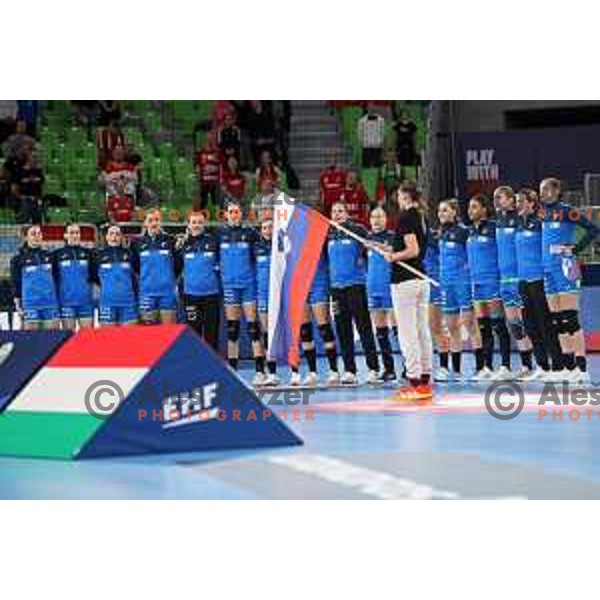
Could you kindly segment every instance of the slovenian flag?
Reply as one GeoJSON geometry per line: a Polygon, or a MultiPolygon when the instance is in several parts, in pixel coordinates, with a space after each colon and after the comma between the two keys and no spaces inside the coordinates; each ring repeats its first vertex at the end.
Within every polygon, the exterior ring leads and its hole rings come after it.
{"type": "Polygon", "coordinates": [[[329,222],[323,215],[301,204],[289,203],[273,209],[273,234],[269,297],[268,358],[284,362],[296,368],[299,364],[299,343],[300,329],[304,319],[304,308],[315,274],[329,228],[329,222]]]}

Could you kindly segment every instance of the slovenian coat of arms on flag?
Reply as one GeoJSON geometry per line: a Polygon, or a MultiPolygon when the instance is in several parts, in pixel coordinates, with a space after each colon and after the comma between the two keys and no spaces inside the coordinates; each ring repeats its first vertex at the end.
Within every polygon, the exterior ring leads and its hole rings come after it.
{"type": "Polygon", "coordinates": [[[273,209],[273,224],[272,255],[270,277],[269,300],[268,354],[269,358],[283,362],[295,367],[299,365],[299,341],[300,329],[304,319],[304,308],[329,229],[329,222],[323,215],[305,205],[290,203],[273,209]]]}

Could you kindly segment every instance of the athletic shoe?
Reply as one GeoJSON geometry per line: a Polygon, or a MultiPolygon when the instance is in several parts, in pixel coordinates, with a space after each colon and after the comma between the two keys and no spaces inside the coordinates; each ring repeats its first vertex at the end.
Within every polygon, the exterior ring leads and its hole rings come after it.
{"type": "Polygon", "coordinates": [[[586,384],[590,385],[591,380],[588,372],[584,372],[577,366],[571,373],[572,373],[570,381],[573,383],[586,384]]]}
{"type": "Polygon", "coordinates": [[[384,383],[388,383],[397,381],[397,376],[395,372],[393,371],[384,371],[384,372],[381,377],[384,383]]]}
{"type": "Polygon", "coordinates": [[[280,385],[280,380],[277,376],[276,374],[270,374],[266,376],[265,387],[276,387],[280,385]]]}
{"type": "Polygon", "coordinates": [[[397,390],[395,396],[395,400],[406,402],[413,402],[431,399],[433,395],[433,391],[430,386],[420,386],[416,387],[410,386],[406,386],[397,390]]]}
{"type": "Polygon", "coordinates": [[[255,387],[262,387],[266,385],[267,380],[267,376],[262,372],[256,372],[256,373],[252,381],[252,385],[255,387]]]}
{"type": "Polygon", "coordinates": [[[300,387],[302,384],[300,374],[297,372],[293,372],[290,379],[289,384],[290,387],[300,387]]]}
{"type": "Polygon", "coordinates": [[[302,383],[303,386],[308,387],[316,387],[318,384],[318,377],[317,373],[313,372],[310,372],[305,378],[302,383]]]}
{"type": "Polygon", "coordinates": [[[326,385],[329,386],[338,386],[340,383],[340,376],[338,372],[336,371],[332,371],[330,370],[327,375],[326,380],[326,385]]]}
{"type": "Polygon", "coordinates": [[[512,371],[505,366],[501,366],[492,376],[491,379],[495,381],[515,381],[515,376],[512,371]]]}
{"type": "Polygon", "coordinates": [[[341,376],[340,383],[343,385],[354,386],[358,384],[358,379],[355,373],[349,372],[343,372],[345,373],[341,376]]]}
{"type": "Polygon", "coordinates": [[[454,383],[459,383],[457,384],[463,383],[467,380],[466,379],[460,372],[453,372],[451,375],[451,381],[454,383]]]}
{"type": "Polygon", "coordinates": [[[450,373],[448,369],[444,368],[441,368],[436,371],[434,378],[435,382],[448,382],[450,378],[450,373]]]}
{"type": "Polygon", "coordinates": [[[539,367],[534,370],[529,372],[528,376],[523,381],[531,382],[540,381],[540,382],[545,381],[550,371],[546,371],[539,367]]]}
{"type": "Polygon", "coordinates": [[[533,372],[532,370],[526,367],[521,367],[518,372],[514,374],[514,376],[515,380],[519,381],[524,382],[529,380],[533,372]]]}
{"type": "Polygon", "coordinates": [[[434,393],[432,386],[428,384],[420,384],[416,389],[417,394],[419,395],[421,399],[429,399],[433,397],[434,393]]]}
{"type": "Polygon", "coordinates": [[[8,358],[14,349],[14,343],[12,342],[7,342],[7,343],[0,345],[0,365],[2,365],[8,358]]]}
{"type": "Polygon", "coordinates": [[[478,382],[488,381],[493,378],[494,373],[489,367],[485,367],[478,371],[472,376],[471,381],[478,382]]]}
{"type": "Polygon", "coordinates": [[[563,369],[559,371],[554,371],[554,370],[546,372],[543,381],[546,383],[561,383],[569,381],[571,376],[571,372],[567,369],[563,369]]]}
{"type": "Polygon", "coordinates": [[[383,379],[381,375],[376,371],[372,370],[370,370],[367,375],[366,382],[371,385],[379,385],[383,383],[383,379]]]}

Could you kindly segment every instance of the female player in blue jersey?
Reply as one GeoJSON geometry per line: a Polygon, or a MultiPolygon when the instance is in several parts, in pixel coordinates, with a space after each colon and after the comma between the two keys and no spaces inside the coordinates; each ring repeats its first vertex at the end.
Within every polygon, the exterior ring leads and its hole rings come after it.
{"type": "Polygon", "coordinates": [[[58,286],[60,310],[63,328],[73,330],[78,326],[82,328],[92,327],[94,312],[92,284],[92,250],[81,245],[81,233],[79,225],[75,223],[66,224],[65,233],[65,246],[54,251],[54,257],[58,286]]]}
{"type": "MultiPolygon", "coordinates": [[[[391,267],[382,254],[372,247],[368,250],[367,271],[367,288],[368,304],[382,359],[384,370],[382,377],[385,382],[396,381],[396,376],[395,364],[389,337],[389,319],[392,312],[391,286],[391,267]]],[[[388,252],[392,249],[394,238],[394,233],[386,228],[387,214],[383,208],[375,208],[370,214],[371,231],[368,236],[369,240],[376,243],[381,247],[386,248],[388,252]]]]}
{"type": "Polygon", "coordinates": [[[529,188],[522,188],[517,195],[517,206],[521,220],[516,235],[516,250],[520,292],[523,303],[523,316],[527,334],[531,340],[538,367],[527,380],[558,380],[562,370],[562,353],[556,332],[553,325],[544,289],[542,257],[542,224],[539,213],[540,205],[537,192],[529,188]]]}
{"type": "Polygon", "coordinates": [[[521,357],[521,369],[514,377],[519,380],[527,380],[533,374],[532,349],[532,344],[527,334],[523,316],[523,304],[519,288],[518,266],[516,244],[516,237],[521,220],[517,211],[515,194],[512,188],[508,186],[501,186],[494,191],[494,201],[496,212],[496,238],[500,279],[500,294],[503,305],[509,331],[515,341],[521,357]]]}
{"type": "Polygon", "coordinates": [[[100,286],[99,303],[99,322],[101,326],[108,325],[129,325],[138,323],[138,312],[136,294],[136,276],[134,270],[134,255],[132,250],[123,244],[123,235],[120,228],[116,225],[112,225],[108,229],[105,236],[106,246],[97,249],[93,256],[92,271],[93,280],[100,286]]]}
{"type": "Polygon", "coordinates": [[[30,330],[59,329],[59,305],[53,256],[52,252],[42,248],[43,236],[40,226],[34,225],[27,230],[25,242],[18,252],[11,260],[11,276],[14,290],[15,306],[23,321],[24,329],[30,330]]]}
{"type": "Polygon", "coordinates": [[[261,337],[261,326],[258,318],[256,296],[256,280],[254,247],[260,237],[257,230],[242,223],[242,209],[236,201],[229,201],[226,211],[227,223],[218,232],[220,259],[220,268],[227,324],[228,358],[231,368],[238,369],[240,326],[242,315],[245,316],[255,361],[256,373],[252,385],[260,386],[266,383],[264,346],[261,337]]]}
{"type": "Polygon", "coordinates": [[[500,277],[499,273],[495,223],[489,219],[490,210],[486,196],[476,195],[469,200],[468,215],[471,222],[467,244],[468,259],[471,278],[472,297],[476,316],[478,321],[484,355],[485,368],[479,375],[478,380],[493,379],[509,379],[513,376],[510,369],[511,349],[510,337],[504,316],[504,311],[500,297],[500,277]],[[502,364],[497,372],[493,373],[494,332],[498,338],[502,364]]]}
{"type": "Polygon", "coordinates": [[[177,249],[182,270],[180,285],[186,322],[217,352],[221,311],[220,294],[219,267],[219,246],[217,236],[205,230],[204,223],[204,217],[202,213],[191,213],[188,220],[188,226],[186,236],[177,249]]]}
{"type": "MultiPolygon", "coordinates": [[[[467,251],[468,230],[459,220],[459,205],[456,199],[441,201],[438,207],[438,217],[441,228],[439,243],[440,280],[442,299],[442,309],[449,332],[453,375],[455,380],[461,381],[461,363],[463,342],[460,328],[464,326],[468,334],[471,347],[475,355],[476,363],[474,380],[478,380],[482,375],[484,367],[484,357],[479,330],[474,316],[471,293],[467,251]]],[[[440,372],[437,380],[443,380],[444,373],[440,372]]]]}
{"type": "Polygon", "coordinates": [[[555,329],[558,333],[563,355],[563,378],[572,382],[589,382],[585,349],[585,342],[579,315],[579,298],[580,280],[572,274],[576,256],[598,238],[599,230],[583,213],[561,200],[561,185],[557,179],[547,178],[540,183],[540,199],[542,203],[542,258],[545,290],[555,329]],[[576,238],[578,229],[583,230],[583,235],[578,242],[576,238]]]}
{"type": "MultiPolygon", "coordinates": [[[[439,361],[439,370],[435,375],[434,379],[441,381],[447,381],[450,375],[449,366],[449,345],[450,341],[445,320],[443,313],[443,300],[440,286],[430,286],[429,312],[429,321],[432,338],[435,344],[438,353],[439,361]]],[[[423,263],[427,275],[432,279],[439,282],[440,278],[439,247],[439,239],[441,235],[441,228],[430,228],[427,243],[427,247],[423,263]]]]}
{"type": "MultiPolygon", "coordinates": [[[[257,307],[262,331],[264,351],[268,350],[268,314],[269,302],[271,261],[272,249],[273,223],[272,218],[267,218],[262,221],[260,229],[260,234],[254,246],[256,273],[257,307]]],[[[275,360],[267,360],[267,367],[268,374],[264,383],[265,386],[277,386],[280,382],[277,376],[277,364],[275,360]]]]}
{"type": "Polygon", "coordinates": [[[135,243],[133,247],[136,271],[139,275],[139,305],[141,320],[147,324],[155,323],[172,324],[176,322],[177,308],[176,281],[180,270],[180,266],[175,247],[175,239],[161,228],[161,216],[159,211],[150,211],[144,220],[145,232],[135,243]]]}

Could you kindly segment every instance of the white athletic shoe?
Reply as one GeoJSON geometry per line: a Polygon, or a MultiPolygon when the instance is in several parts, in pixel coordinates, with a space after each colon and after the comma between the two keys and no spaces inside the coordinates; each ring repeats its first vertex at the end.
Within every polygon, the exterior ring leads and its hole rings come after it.
{"type": "Polygon", "coordinates": [[[544,371],[542,368],[538,367],[536,369],[530,372],[526,379],[522,380],[529,382],[541,382],[546,381],[547,374],[551,371],[544,371]]]}
{"type": "Polygon", "coordinates": [[[340,383],[340,376],[338,372],[336,371],[332,371],[330,370],[327,375],[326,380],[326,385],[329,386],[338,386],[340,383]]]}
{"type": "Polygon", "coordinates": [[[592,382],[590,378],[589,373],[583,371],[577,366],[571,373],[571,377],[570,382],[573,383],[588,385],[592,382]]]}
{"type": "Polygon", "coordinates": [[[484,367],[484,368],[476,372],[471,379],[471,380],[475,382],[479,382],[488,381],[493,378],[494,372],[488,367],[484,367]]]}
{"type": "Polygon", "coordinates": [[[316,387],[318,384],[318,377],[317,373],[313,372],[310,372],[305,378],[302,383],[303,386],[308,387],[316,387]]]}
{"type": "Polygon", "coordinates": [[[378,371],[370,370],[367,375],[366,382],[371,385],[379,385],[383,383],[383,379],[381,375],[377,372],[378,371]]]}
{"type": "Polygon", "coordinates": [[[344,372],[344,373],[341,377],[340,381],[342,385],[357,385],[358,383],[358,379],[356,375],[356,374],[349,372],[344,372]]]}
{"type": "Polygon", "coordinates": [[[276,374],[270,374],[266,376],[265,387],[276,387],[280,385],[280,380],[277,376],[276,374]]]}
{"type": "Polygon", "coordinates": [[[493,375],[491,379],[495,381],[511,381],[515,380],[515,376],[512,371],[505,366],[501,366],[493,375]]]}
{"type": "Polygon", "coordinates": [[[441,368],[436,371],[434,378],[434,381],[439,382],[448,382],[450,379],[450,373],[448,369],[444,368],[441,368]]]}
{"type": "Polygon", "coordinates": [[[290,379],[289,384],[289,386],[294,387],[299,387],[302,385],[300,373],[296,372],[293,372],[290,379]]]}
{"type": "Polygon", "coordinates": [[[256,372],[256,373],[252,381],[252,385],[255,387],[262,387],[266,385],[267,381],[267,376],[262,372],[256,372]]]}
{"type": "Polygon", "coordinates": [[[458,372],[453,372],[451,375],[451,381],[455,383],[461,384],[468,380],[467,379],[462,373],[458,372]]]}
{"type": "Polygon", "coordinates": [[[12,352],[14,348],[14,343],[12,342],[7,342],[4,344],[0,345],[0,365],[4,363],[8,358],[12,352]]]}
{"type": "Polygon", "coordinates": [[[564,369],[559,371],[552,370],[545,372],[543,379],[541,380],[545,383],[561,383],[568,380],[570,375],[568,370],[564,369]]]}
{"type": "Polygon", "coordinates": [[[532,370],[526,367],[521,367],[518,372],[514,374],[515,381],[519,381],[524,382],[529,381],[533,372],[532,370]]]}

